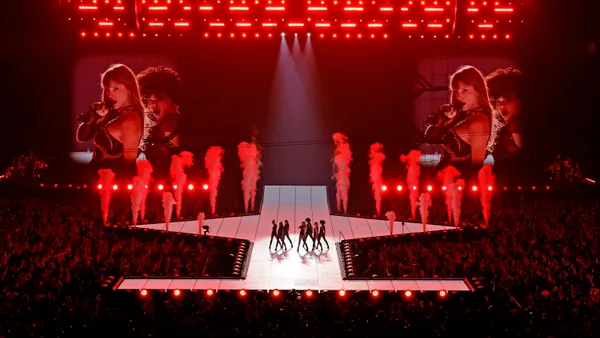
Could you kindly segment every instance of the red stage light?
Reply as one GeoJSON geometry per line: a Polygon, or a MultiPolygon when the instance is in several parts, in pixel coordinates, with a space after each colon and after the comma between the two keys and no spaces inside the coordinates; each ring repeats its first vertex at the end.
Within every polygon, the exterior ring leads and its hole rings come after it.
{"type": "Polygon", "coordinates": [[[430,185],[428,185],[427,188],[428,191],[432,191],[433,187],[430,185]]]}
{"type": "Polygon", "coordinates": [[[278,297],[280,295],[280,291],[276,289],[274,290],[273,290],[272,294],[274,297],[278,297]]]}
{"type": "Polygon", "coordinates": [[[162,191],[164,188],[165,187],[161,184],[158,185],[158,190],[162,191]]]}
{"type": "Polygon", "coordinates": [[[128,184],[127,187],[128,190],[132,190],[133,186],[132,184],[128,184]]]}
{"type": "Polygon", "coordinates": [[[208,190],[209,187],[208,184],[204,184],[203,187],[204,190],[208,190]]]}
{"type": "Polygon", "coordinates": [[[117,191],[115,190],[118,190],[118,185],[114,184],[116,185],[113,185],[112,189],[113,187],[113,190],[117,191]]]}
{"type": "Polygon", "coordinates": [[[409,298],[410,297],[412,296],[412,292],[410,290],[406,290],[404,293],[405,297],[409,298]]]}
{"type": "Polygon", "coordinates": [[[418,187],[414,186],[413,185],[412,190],[416,191],[418,189],[416,188],[418,187]]]}
{"type": "Polygon", "coordinates": [[[493,186],[489,185],[491,186],[488,186],[488,190],[491,191],[493,190],[493,186]]]}
{"type": "Polygon", "coordinates": [[[206,295],[208,296],[212,296],[214,295],[214,291],[212,289],[208,289],[207,291],[206,289],[206,295]]]}
{"type": "Polygon", "coordinates": [[[403,189],[404,188],[400,185],[397,186],[397,191],[402,191],[403,189]]]}
{"type": "Polygon", "coordinates": [[[241,297],[245,297],[247,294],[247,293],[243,288],[239,293],[241,297]]]}
{"type": "Polygon", "coordinates": [[[100,191],[103,187],[103,185],[102,184],[98,184],[97,187],[100,191]]]}
{"type": "Polygon", "coordinates": [[[445,290],[440,290],[439,293],[440,297],[446,297],[447,293],[445,290]]]}
{"type": "Polygon", "coordinates": [[[472,191],[477,191],[478,190],[477,186],[472,186],[472,191]]]}
{"type": "Polygon", "coordinates": [[[145,295],[146,297],[148,293],[147,290],[143,289],[140,291],[141,296],[145,297],[145,295]]]}
{"type": "Polygon", "coordinates": [[[340,297],[344,297],[346,295],[346,291],[344,290],[339,290],[338,294],[339,294],[340,297]]]}
{"type": "Polygon", "coordinates": [[[174,290],[173,294],[174,294],[175,297],[177,297],[181,295],[181,291],[179,290],[174,290]]]}
{"type": "Polygon", "coordinates": [[[386,185],[382,185],[381,189],[383,190],[381,191],[387,191],[387,186],[386,185]]]}
{"type": "Polygon", "coordinates": [[[371,293],[373,297],[378,297],[379,295],[379,291],[377,290],[373,290],[371,293]]]}
{"type": "Polygon", "coordinates": [[[446,186],[442,186],[442,190],[445,191],[447,190],[446,186]]]}
{"type": "Polygon", "coordinates": [[[550,186],[546,186],[546,190],[550,190],[550,186]]]}
{"type": "Polygon", "coordinates": [[[311,297],[313,296],[313,292],[311,290],[307,290],[305,293],[307,297],[311,297]]]}
{"type": "Polygon", "coordinates": [[[458,189],[460,192],[462,190],[462,186],[459,186],[458,189]]]}
{"type": "Polygon", "coordinates": [[[189,184],[188,186],[188,190],[194,190],[194,185],[193,184],[189,184]]]}

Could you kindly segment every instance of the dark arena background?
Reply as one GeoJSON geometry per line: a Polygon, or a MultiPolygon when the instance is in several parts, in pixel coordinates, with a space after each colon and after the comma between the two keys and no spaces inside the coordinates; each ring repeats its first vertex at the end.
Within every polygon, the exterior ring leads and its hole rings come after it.
{"type": "Polygon", "coordinates": [[[4,123],[0,124],[0,249],[0,336],[243,336],[517,336],[598,336],[600,324],[598,187],[598,141],[600,78],[598,5],[593,1],[525,1],[157,0],[21,0],[2,3],[2,95],[4,123]]]}

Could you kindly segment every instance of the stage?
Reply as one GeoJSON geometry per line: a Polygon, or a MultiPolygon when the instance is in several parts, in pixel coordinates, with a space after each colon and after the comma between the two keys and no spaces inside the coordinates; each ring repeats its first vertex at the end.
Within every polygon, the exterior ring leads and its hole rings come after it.
{"type": "MultiPolygon", "coordinates": [[[[168,290],[172,289],[185,290],[293,290],[331,291],[335,290],[428,291],[472,291],[463,279],[379,280],[343,280],[336,245],[340,240],[390,235],[387,222],[380,220],[330,215],[325,186],[265,186],[262,206],[260,215],[209,219],[204,223],[211,228],[210,235],[246,239],[254,242],[247,272],[245,279],[147,278],[125,278],[116,288],[120,290],[138,290],[143,289],[168,290]],[[317,249],[307,252],[302,249],[297,252],[299,225],[307,217],[314,221],[326,220],[329,248],[323,242],[324,252],[317,249]],[[293,242],[293,247],[287,251],[279,250],[275,252],[275,243],[269,248],[272,220],[281,221],[290,220],[290,236],[293,242]]],[[[196,221],[170,223],[168,231],[187,233],[198,233],[198,226],[196,221]]],[[[394,234],[418,232],[422,231],[422,224],[405,222],[404,227],[397,221],[394,227],[394,234]]],[[[156,230],[165,230],[165,223],[143,225],[138,227],[156,230]]],[[[428,231],[453,230],[453,226],[428,225],[428,231]]],[[[307,238],[307,242],[311,247],[312,241],[307,238]]]]}

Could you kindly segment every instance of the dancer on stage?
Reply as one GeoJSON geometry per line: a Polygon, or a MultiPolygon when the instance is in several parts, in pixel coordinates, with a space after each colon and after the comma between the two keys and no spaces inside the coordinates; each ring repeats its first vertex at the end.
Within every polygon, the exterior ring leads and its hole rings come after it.
{"type": "Polygon", "coordinates": [[[272,245],[273,239],[276,239],[277,242],[279,242],[279,240],[277,236],[277,224],[275,220],[272,220],[272,226],[271,237],[269,247],[270,250],[272,245]]]}
{"type": "Polygon", "coordinates": [[[279,222],[279,226],[277,230],[277,237],[278,241],[275,248],[275,251],[279,250],[278,249],[279,244],[281,244],[282,248],[286,251],[287,251],[287,247],[284,241],[284,227],[283,222],[279,222]]]}
{"type": "Polygon", "coordinates": [[[299,252],[301,246],[301,242],[307,252],[308,250],[308,246],[306,242],[307,233],[306,235],[307,227],[306,222],[303,221],[301,225],[300,227],[299,225],[300,232],[298,242],[298,246],[297,251],[299,252]]]}
{"type": "Polygon", "coordinates": [[[290,224],[289,224],[288,220],[285,220],[283,235],[282,241],[283,239],[284,241],[286,237],[289,241],[292,249],[293,247],[293,243],[289,235],[290,224]]]}
{"type": "Polygon", "coordinates": [[[306,236],[307,238],[310,237],[312,241],[312,248],[314,251],[315,245],[315,238],[313,232],[313,226],[310,218],[306,218],[307,229],[306,236]]]}
{"type": "Polygon", "coordinates": [[[442,169],[450,164],[458,168],[460,172],[464,173],[472,167],[480,168],[485,159],[491,128],[491,116],[492,110],[485,81],[480,71],[471,66],[463,66],[450,78],[451,104],[440,107],[437,114],[427,121],[428,126],[425,132],[425,142],[432,144],[440,144],[444,147],[438,169],[442,169]]]}
{"type": "Polygon", "coordinates": [[[124,169],[131,177],[135,175],[135,162],[138,156],[138,147],[142,134],[143,108],[138,83],[131,69],[123,64],[115,64],[106,70],[101,76],[102,94],[102,102],[91,105],[89,114],[82,116],[77,132],[77,140],[81,142],[93,140],[94,148],[91,164],[97,168],[110,168],[114,171],[124,169]]]}
{"type": "MultiPolygon", "coordinates": [[[[326,221],[322,220],[320,222],[321,225],[318,232],[317,239],[317,249],[320,245],[321,249],[319,250],[323,251],[323,248],[321,240],[324,240],[326,244],[328,249],[330,248],[325,236],[326,236],[326,231],[325,222],[326,221]]],[[[318,226],[318,224],[316,221],[315,223],[315,228],[319,227],[318,226]]]]}

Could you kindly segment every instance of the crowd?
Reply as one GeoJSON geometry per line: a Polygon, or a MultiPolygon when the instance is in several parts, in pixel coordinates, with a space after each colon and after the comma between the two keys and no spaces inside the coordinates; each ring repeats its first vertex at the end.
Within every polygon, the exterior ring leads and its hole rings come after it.
{"type": "MultiPolygon", "coordinates": [[[[101,286],[104,282],[122,274],[176,275],[218,273],[230,244],[211,242],[208,237],[198,241],[185,239],[181,236],[143,232],[133,241],[130,231],[104,227],[99,224],[98,196],[86,199],[54,192],[54,199],[11,195],[0,200],[0,246],[4,249],[0,255],[1,292],[0,297],[0,336],[104,336],[108,334],[147,337],[168,335],[178,337],[194,335],[226,337],[232,336],[307,337],[362,336],[517,336],[597,336],[599,312],[598,271],[598,198],[541,191],[536,194],[502,194],[495,199],[488,235],[480,239],[434,242],[415,240],[410,243],[359,247],[373,265],[361,273],[383,275],[379,268],[396,277],[484,277],[486,288],[473,292],[451,294],[443,301],[434,293],[417,294],[409,300],[398,294],[385,294],[374,300],[368,293],[349,293],[342,299],[335,293],[321,293],[310,299],[286,292],[279,300],[260,292],[251,292],[243,299],[233,292],[222,291],[210,298],[203,293],[186,292],[178,299],[169,293],[151,292],[145,299],[135,292],[116,292],[101,286]],[[205,260],[214,249],[224,254],[205,260]]],[[[477,216],[476,198],[471,210],[464,207],[465,218],[477,216]]],[[[432,214],[444,215],[444,203],[434,203],[432,214]]]]}

